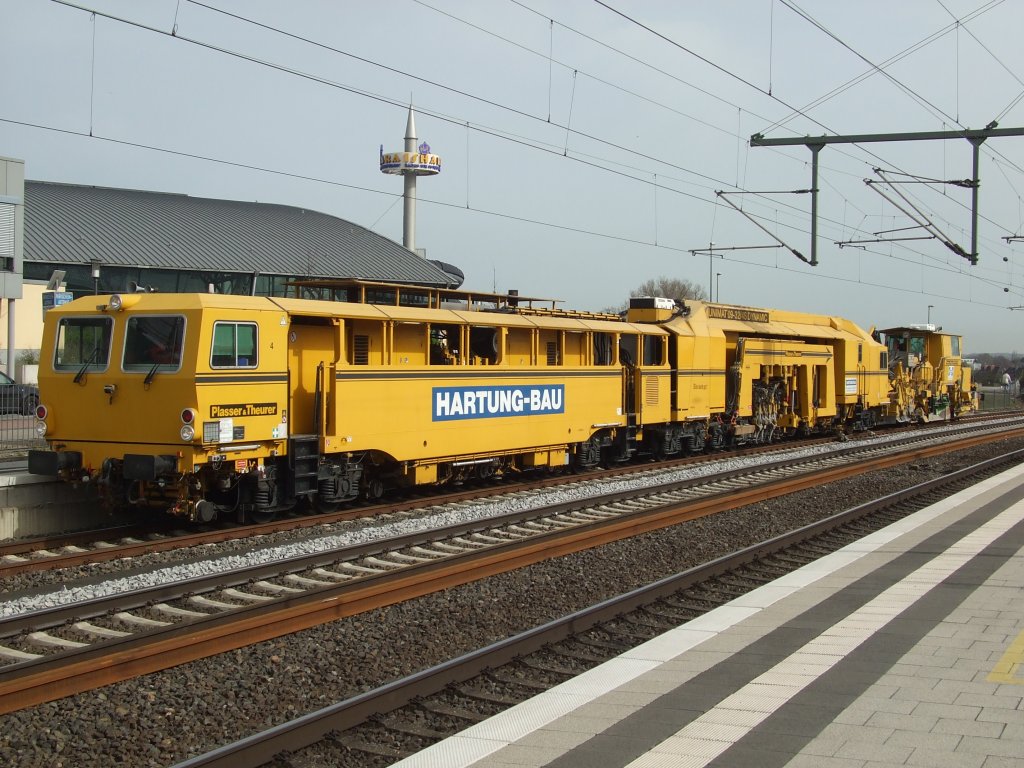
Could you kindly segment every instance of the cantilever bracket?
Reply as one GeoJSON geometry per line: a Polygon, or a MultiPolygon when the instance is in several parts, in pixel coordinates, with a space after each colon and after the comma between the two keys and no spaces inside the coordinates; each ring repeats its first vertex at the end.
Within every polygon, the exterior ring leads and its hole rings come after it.
{"type": "Polygon", "coordinates": [[[972,227],[971,250],[969,254],[957,245],[958,253],[975,265],[978,261],[978,188],[980,184],[978,166],[980,145],[988,138],[1024,135],[1024,128],[997,128],[994,121],[983,130],[944,131],[809,137],[768,139],[759,133],[751,135],[750,146],[792,146],[803,145],[812,151],[812,188],[811,259],[810,264],[816,265],[817,217],[817,162],[820,149],[827,144],[852,144],[882,142],[961,139],[966,139],[972,144],[974,167],[973,177],[971,181],[972,195],[972,227]]]}
{"type": "Polygon", "coordinates": [[[794,255],[806,263],[816,267],[817,263],[812,254],[812,259],[808,260],[804,255],[786,243],[765,227],[753,217],[726,197],[729,193],[718,190],[716,195],[727,203],[770,237],[778,243],[778,247],[782,247],[788,250],[794,255]]]}

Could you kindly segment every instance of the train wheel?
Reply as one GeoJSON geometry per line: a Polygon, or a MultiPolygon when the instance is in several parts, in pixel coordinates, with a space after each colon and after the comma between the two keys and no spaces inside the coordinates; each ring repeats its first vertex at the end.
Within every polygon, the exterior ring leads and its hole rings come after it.
{"type": "Polygon", "coordinates": [[[363,495],[366,500],[371,501],[375,501],[381,498],[384,492],[384,488],[383,481],[379,478],[372,478],[365,481],[363,489],[363,495]]]}
{"type": "Polygon", "coordinates": [[[336,512],[341,509],[345,502],[337,502],[327,501],[318,495],[313,500],[313,506],[317,513],[322,514],[330,514],[336,512]]]}
{"type": "Polygon", "coordinates": [[[584,442],[577,444],[576,450],[573,458],[572,467],[574,472],[581,472],[588,471],[595,468],[599,463],[601,459],[601,441],[596,437],[584,442]]]}
{"type": "Polygon", "coordinates": [[[256,524],[266,523],[272,521],[276,516],[276,510],[264,508],[254,507],[247,511],[246,516],[249,522],[256,524]]]}

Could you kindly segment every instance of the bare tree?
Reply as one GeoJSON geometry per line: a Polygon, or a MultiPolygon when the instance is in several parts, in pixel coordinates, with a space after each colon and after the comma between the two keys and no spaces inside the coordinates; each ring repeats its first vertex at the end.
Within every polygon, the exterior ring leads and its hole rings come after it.
{"type": "MultiPolygon", "coordinates": [[[[654,279],[649,279],[634,289],[630,291],[630,297],[648,296],[666,298],[681,301],[688,299],[695,299],[704,300],[707,296],[702,288],[689,280],[661,276],[654,279]]],[[[618,306],[608,307],[603,310],[608,313],[624,313],[628,306],[628,302],[624,302],[618,306]]]]}
{"type": "Polygon", "coordinates": [[[649,279],[630,292],[631,297],[647,296],[668,298],[679,301],[690,299],[704,300],[706,295],[703,289],[695,283],[684,279],[661,276],[655,279],[649,279]]]}

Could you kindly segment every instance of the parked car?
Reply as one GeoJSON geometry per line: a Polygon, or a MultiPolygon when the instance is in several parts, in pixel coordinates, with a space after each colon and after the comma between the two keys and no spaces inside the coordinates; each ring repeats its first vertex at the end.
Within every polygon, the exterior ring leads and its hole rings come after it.
{"type": "Polygon", "coordinates": [[[6,373],[0,372],[0,413],[14,413],[26,415],[32,415],[39,402],[39,392],[37,386],[17,383],[6,373]]]}

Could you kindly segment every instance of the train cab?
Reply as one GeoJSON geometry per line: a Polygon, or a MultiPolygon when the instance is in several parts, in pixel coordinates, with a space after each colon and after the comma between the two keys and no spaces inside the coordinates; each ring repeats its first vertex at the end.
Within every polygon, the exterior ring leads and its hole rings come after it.
{"type": "Polygon", "coordinates": [[[950,420],[962,412],[976,410],[979,404],[970,365],[965,364],[962,355],[962,340],[959,335],[943,333],[941,327],[928,323],[890,328],[875,332],[876,338],[886,346],[891,387],[890,420],[898,422],[950,420]]]}

